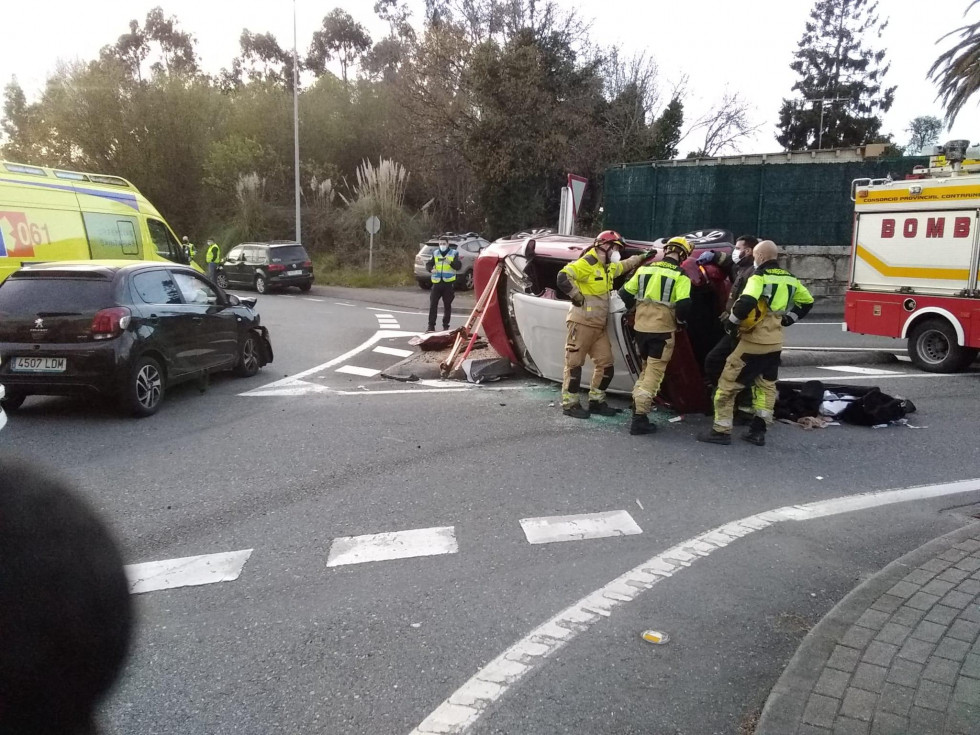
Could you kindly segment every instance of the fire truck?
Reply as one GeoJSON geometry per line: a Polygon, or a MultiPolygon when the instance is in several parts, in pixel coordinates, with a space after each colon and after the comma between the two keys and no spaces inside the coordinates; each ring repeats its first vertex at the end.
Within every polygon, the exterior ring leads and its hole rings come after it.
{"type": "Polygon", "coordinates": [[[980,147],[970,147],[969,141],[954,141],[935,148],[928,167],[918,166],[905,180],[857,179],[852,183],[851,194],[855,209],[850,277],[845,299],[844,331],[907,339],[909,356],[916,366],[930,372],[955,372],[967,368],[980,352],[980,292],[978,288],[978,259],[980,251],[980,147]]]}

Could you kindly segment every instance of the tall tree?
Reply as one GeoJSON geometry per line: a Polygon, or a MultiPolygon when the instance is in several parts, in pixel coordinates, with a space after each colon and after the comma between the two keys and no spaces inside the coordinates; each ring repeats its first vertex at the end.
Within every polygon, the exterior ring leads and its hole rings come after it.
{"type": "Polygon", "coordinates": [[[306,63],[309,69],[321,76],[325,71],[327,62],[334,59],[338,60],[341,66],[343,83],[348,86],[348,68],[371,48],[371,39],[363,25],[356,22],[352,16],[338,7],[323,18],[321,29],[314,32],[306,63]]]}
{"type": "Polygon", "coordinates": [[[136,81],[143,82],[145,75],[144,70],[148,61],[150,74],[183,76],[196,74],[199,70],[193,36],[180,30],[176,17],[165,17],[162,9],[158,6],[149,11],[142,27],[136,19],[129,21],[129,32],[120,36],[115,44],[102,48],[101,55],[103,60],[117,60],[123,63],[136,81]]]}
{"type": "Polygon", "coordinates": [[[651,127],[650,146],[645,157],[650,160],[667,160],[675,158],[678,154],[678,146],[682,138],[682,129],[684,120],[683,105],[678,95],[675,95],[654,122],[651,127]]]}
{"type": "MultiPolygon", "coordinates": [[[[939,95],[946,107],[946,122],[951,126],[966,103],[980,88],[980,21],[959,28],[944,36],[941,41],[952,36],[959,35],[959,41],[941,55],[931,67],[929,75],[939,87],[939,95]]],[[[980,0],[973,0],[967,8],[967,13],[980,3],[980,0]]]]}
{"type": "Polygon", "coordinates": [[[222,78],[229,86],[238,86],[246,80],[264,82],[293,91],[293,56],[291,51],[282,48],[273,33],[253,33],[246,28],[241,33],[239,41],[241,52],[240,56],[233,60],[231,69],[222,71],[222,78]]]}
{"type": "Polygon", "coordinates": [[[784,100],[780,112],[778,142],[787,150],[841,147],[860,145],[882,139],[880,114],[887,112],[893,104],[895,87],[884,87],[884,80],[890,65],[885,62],[886,50],[874,48],[867,43],[868,37],[878,37],[888,24],[879,20],[877,0],[816,0],[790,68],[800,76],[792,88],[800,97],[784,100]]]}
{"type": "Polygon", "coordinates": [[[905,152],[909,155],[920,154],[928,148],[936,144],[944,127],[942,120],[934,116],[920,116],[913,119],[906,130],[910,137],[905,152]]]}
{"type": "Polygon", "coordinates": [[[702,141],[698,149],[692,152],[688,157],[713,157],[729,151],[737,151],[739,142],[750,136],[760,128],[761,124],[752,124],[749,118],[749,105],[740,94],[726,91],[721,100],[691,125],[690,132],[698,132],[702,137],[702,141]]]}

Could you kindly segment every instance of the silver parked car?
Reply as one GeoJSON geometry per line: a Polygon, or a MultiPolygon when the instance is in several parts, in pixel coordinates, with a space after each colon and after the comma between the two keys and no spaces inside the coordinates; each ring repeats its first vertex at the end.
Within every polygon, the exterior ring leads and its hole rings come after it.
{"type": "Polygon", "coordinates": [[[474,268],[477,257],[490,243],[476,233],[470,232],[464,234],[446,233],[432,238],[422,244],[418,253],[415,258],[414,275],[420,287],[427,290],[431,288],[431,281],[430,274],[426,269],[426,264],[442,239],[448,240],[451,246],[458,251],[462,266],[455,283],[457,290],[472,290],[474,283],[474,268]]]}

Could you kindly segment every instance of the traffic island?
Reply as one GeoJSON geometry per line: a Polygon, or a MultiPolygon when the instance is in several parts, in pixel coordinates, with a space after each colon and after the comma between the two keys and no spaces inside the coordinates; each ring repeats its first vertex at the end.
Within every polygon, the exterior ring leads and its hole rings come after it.
{"type": "Polygon", "coordinates": [[[895,735],[922,735],[926,733],[977,733],[980,724],[980,524],[975,523],[930,542],[893,563],[850,593],[810,632],[772,690],[754,735],[787,735],[849,733],[889,733],[895,735]]]}
{"type": "MultiPolygon", "coordinates": [[[[413,382],[423,380],[438,380],[442,378],[441,364],[449,358],[451,348],[439,350],[421,351],[391,366],[381,373],[383,378],[406,382],[413,382]]],[[[489,346],[472,349],[467,357],[467,361],[473,361],[473,365],[479,369],[477,373],[470,372],[476,379],[472,382],[480,382],[477,375],[481,372],[487,375],[486,380],[498,379],[515,373],[517,369],[508,361],[489,346]],[[508,371],[502,370],[504,362],[509,367],[508,371]]],[[[467,374],[460,368],[450,375],[449,379],[467,381],[467,374]]]]}

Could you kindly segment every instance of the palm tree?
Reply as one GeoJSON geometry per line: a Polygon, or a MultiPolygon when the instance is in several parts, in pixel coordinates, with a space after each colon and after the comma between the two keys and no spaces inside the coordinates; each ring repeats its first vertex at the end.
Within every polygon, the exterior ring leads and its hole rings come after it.
{"type": "MultiPolygon", "coordinates": [[[[946,122],[951,126],[956,117],[966,103],[980,88],[980,21],[961,27],[943,36],[941,40],[958,35],[960,40],[952,47],[939,56],[931,68],[928,75],[939,87],[938,97],[942,99],[946,109],[946,122]]],[[[965,15],[976,5],[980,4],[980,0],[972,0],[966,11],[965,15]]]]}

